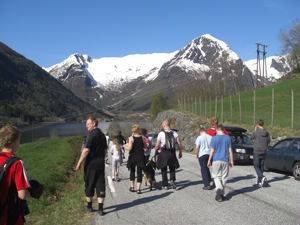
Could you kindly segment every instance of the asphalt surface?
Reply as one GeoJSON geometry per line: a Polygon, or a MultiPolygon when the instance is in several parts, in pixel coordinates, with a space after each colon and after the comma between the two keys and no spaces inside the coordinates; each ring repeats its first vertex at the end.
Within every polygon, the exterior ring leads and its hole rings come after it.
{"type": "MultiPolygon", "coordinates": [[[[203,184],[198,161],[194,154],[183,153],[183,157],[179,161],[180,167],[176,172],[176,181],[177,189],[161,190],[161,174],[159,170],[156,170],[156,176],[157,186],[150,192],[149,186],[145,186],[143,177],[142,189],[142,195],[135,192],[129,192],[130,183],[129,178],[129,172],[126,166],[126,160],[128,156],[128,150],[123,164],[120,168],[120,182],[111,182],[111,156],[109,156],[108,164],[106,168],[106,196],[104,206],[105,216],[100,216],[94,211],[91,219],[87,224],[160,224],[249,224],[300,224],[300,217],[298,205],[300,200],[299,191],[299,187],[300,183],[289,174],[274,172],[265,172],[268,182],[267,187],[259,188],[256,184],[256,176],[255,171],[252,165],[238,165],[230,169],[229,176],[225,191],[225,200],[221,202],[215,201],[216,190],[202,190],[203,184]]],[[[97,208],[96,203],[92,207],[97,208]]]]}

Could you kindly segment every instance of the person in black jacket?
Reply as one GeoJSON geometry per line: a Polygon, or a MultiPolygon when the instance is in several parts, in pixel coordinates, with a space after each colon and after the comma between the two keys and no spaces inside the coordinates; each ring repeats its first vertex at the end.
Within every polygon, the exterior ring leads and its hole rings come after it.
{"type": "Polygon", "coordinates": [[[265,129],[263,128],[264,122],[262,119],[259,119],[255,128],[255,130],[252,134],[250,138],[251,140],[255,140],[254,144],[253,159],[254,168],[257,174],[257,183],[259,187],[263,187],[267,184],[266,183],[267,180],[265,176],[263,176],[264,167],[264,163],[266,158],[266,151],[270,142],[270,136],[269,132],[265,129]]]}
{"type": "Polygon", "coordinates": [[[76,169],[78,172],[81,168],[81,162],[85,161],[84,169],[85,191],[87,203],[87,206],[83,206],[85,210],[91,212],[93,211],[92,204],[92,199],[94,195],[94,190],[96,187],[96,191],[98,200],[98,214],[103,217],[104,213],[103,210],[103,206],[105,195],[105,156],[107,156],[107,146],[106,137],[98,127],[98,122],[96,118],[91,117],[87,120],[86,125],[87,129],[90,133],[88,138],[86,141],[86,145],[82,152],[79,160],[77,164],[76,169]]]}

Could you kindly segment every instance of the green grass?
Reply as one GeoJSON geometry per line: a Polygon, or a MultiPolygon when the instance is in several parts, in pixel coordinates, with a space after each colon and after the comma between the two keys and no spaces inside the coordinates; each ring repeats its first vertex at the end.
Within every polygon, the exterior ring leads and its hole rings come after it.
{"type": "Polygon", "coordinates": [[[82,209],[85,200],[83,174],[83,169],[79,172],[75,172],[75,167],[80,154],[81,145],[84,138],[84,136],[78,136],[69,138],[51,140],[34,142],[21,145],[16,153],[17,156],[22,158],[26,165],[27,173],[29,180],[36,180],[45,185],[43,194],[38,200],[31,197],[27,199],[28,207],[29,205],[30,214],[25,217],[27,224],[82,224],[87,217],[85,212],[82,209]]]}
{"type": "MultiPolygon", "coordinates": [[[[242,121],[240,121],[239,100],[239,96],[235,95],[231,97],[232,101],[232,113],[233,121],[231,121],[230,98],[228,97],[223,99],[223,122],[248,126],[250,125],[254,126],[254,125],[258,119],[263,119],[265,122],[265,126],[271,126],[272,110],[272,89],[274,89],[274,116],[273,125],[274,127],[287,128],[291,129],[292,120],[291,119],[292,112],[291,111],[292,107],[291,100],[291,90],[294,90],[294,129],[299,131],[300,127],[300,78],[294,79],[276,83],[266,87],[255,90],[256,100],[256,110],[255,121],[254,118],[254,91],[248,91],[240,94],[241,100],[242,121]]],[[[218,99],[217,104],[217,116],[220,122],[222,117],[221,106],[221,99],[218,99]]],[[[205,98],[202,96],[201,109],[201,116],[205,117],[205,98]]],[[[211,117],[215,116],[215,101],[212,101],[211,106],[211,117]]],[[[210,117],[210,103],[207,101],[207,117],[210,117]]],[[[200,105],[199,101],[196,105],[197,109],[197,116],[200,116],[200,105]]],[[[188,110],[191,109],[191,105],[187,105],[188,110]]]]}

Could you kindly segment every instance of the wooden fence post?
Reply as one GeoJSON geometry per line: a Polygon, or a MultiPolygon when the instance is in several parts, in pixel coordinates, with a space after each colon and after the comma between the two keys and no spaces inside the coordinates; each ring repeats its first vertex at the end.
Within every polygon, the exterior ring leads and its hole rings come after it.
{"type": "Polygon", "coordinates": [[[242,117],[241,106],[241,102],[240,91],[239,94],[239,104],[240,118],[240,125],[242,125],[242,117]]]}
{"type": "Polygon", "coordinates": [[[215,102],[215,117],[217,117],[217,97],[216,95],[215,102]]]}
{"type": "Polygon", "coordinates": [[[233,120],[232,107],[232,103],[231,94],[230,97],[230,106],[231,118],[231,122],[233,125],[233,120]]]}
{"type": "Polygon", "coordinates": [[[223,94],[221,97],[221,120],[223,124],[223,94]]]}
{"type": "Polygon", "coordinates": [[[210,97],[210,119],[211,117],[211,95],[210,97]]]}
{"type": "Polygon", "coordinates": [[[207,118],[207,96],[205,96],[205,118],[207,118]]]}
{"type": "Polygon", "coordinates": [[[292,122],[291,120],[292,124],[291,123],[292,126],[292,132],[294,132],[294,93],[292,89],[292,119],[291,117],[292,122]]]}
{"type": "Polygon", "coordinates": [[[200,118],[201,116],[201,95],[199,99],[200,105],[200,118]]]}
{"type": "Polygon", "coordinates": [[[254,90],[254,120],[253,121],[255,127],[256,125],[256,102],[255,89],[254,90]]]}
{"type": "Polygon", "coordinates": [[[272,90],[272,116],[271,121],[272,119],[271,123],[271,127],[273,128],[274,116],[274,87],[272,90]]]}
{"type": "Polygon", "coordinates": [[[197,106],[196,108],[197,103],[196,100],[196,95],[195,97],[195,114],[197,117],[197,106]]]}

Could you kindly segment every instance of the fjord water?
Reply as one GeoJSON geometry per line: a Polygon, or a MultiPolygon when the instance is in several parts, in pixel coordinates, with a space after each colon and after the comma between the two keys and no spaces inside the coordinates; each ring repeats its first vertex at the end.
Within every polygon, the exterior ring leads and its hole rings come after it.
{"type": "MultiPolygon", "coordinates": [[[[51,134],[51,130],[55,129],[54,132],[56,133],[59,138],[71,137],[72,136],[84,135],[88,132],[86,127],[86,123],[59,123],[61,124],[42,125],[38,126],[34,126],[20,127],[22,133],[21,136],[20,143],[22,144],[35,141],[41,138],[49,138],[51,134]]],[[[150,122],[144,121],[146,122],[118,122],[123,133],[125,130],[123,129],[130,129],[131,125],[135,124],[139,124],[142,127],[146,127],[144,128],[149,129],[151,125],[151,122],[150,122]]],[[[111,125],[111,122],[99,122],[98,127],[104,132],[108,130],[110,125],[111,125]]]]}

